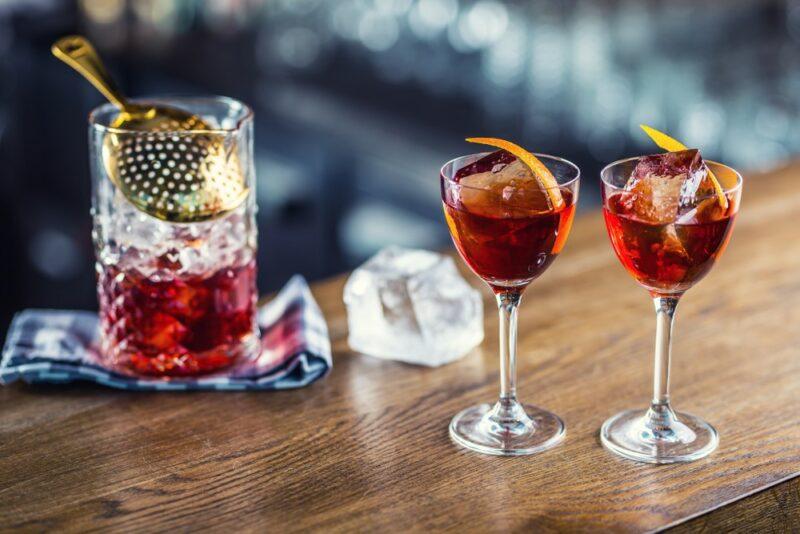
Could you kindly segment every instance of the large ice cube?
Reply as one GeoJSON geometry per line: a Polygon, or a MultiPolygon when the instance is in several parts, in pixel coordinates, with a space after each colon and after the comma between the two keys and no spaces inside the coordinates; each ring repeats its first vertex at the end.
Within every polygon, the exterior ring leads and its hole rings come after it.
{"type": "Polygon", "coordinates": [[[382,250],[353,272],[345,286],[344,293],[349,329],[349,343],[352,349],[373,356],[429,366],[436,366],[451,362],[465,355],[483,340],[483,307],[480,294],[461,277],[452,258],[428,251],[389,247],[382,250]]]}
{"type": "Polygon", "coordinates": [[[625,189],[631,193],[625,197],[628,210],[643,220],[659,224],[666,224],[676,221],[679,216],[696,208],[697,198],[714,192],[713,186],[708,175],[708,169],[697,149],[680,151],[641,157],[626,185],[625,189]]]}
{"type": "Polygon", "coordinates": [[[529,216],[533,213],[549,211],[550,207],[547,194],[528,166],[511,154],[501,150],[490,154],[456,172],[455,178],[462,187],[459,192],[461,204],[470,212],[481,215],[500,218],[529,216]]]}

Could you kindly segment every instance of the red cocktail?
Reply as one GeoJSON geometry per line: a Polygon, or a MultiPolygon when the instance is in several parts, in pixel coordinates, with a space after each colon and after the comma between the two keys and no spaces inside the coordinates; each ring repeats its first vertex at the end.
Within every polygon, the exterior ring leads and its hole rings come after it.
{"type": "Polygon", "coordinates": [[[681,222],[661,224],[641,220],[626,197],[631,193],[617,191],[605,199],[603,212],[609,236],[616,253],[625,268],[639,283],[656,293],[672,293],[685,291],[707,274],[716,260],[723,253],[731,234],[737,207],[731,202],[727,210],[708,210],[681,222]]]}
{"type": "Polygon", "coordinates": [[[534,155],[511,143],[496,139],[469,139],[503,149],[489,154],[476,154],[452,160],[442,168],[440,179],[444,213],[453,240],[461,256],[474,272],[486,282],[496,294],[500,318],[500,352],[501,378],[500,399],[493,405],[485,404],[467,408],[454,417],[450,425],[450,436],[460,445],[486,454],[505,455],[531,454],[552,446],[564,438],[565,426],[558,416],[539,407],[521,404],[516,397],[516,313],[522,294],[529,284],[548,267],[563,248],[573,220],[578,191],[579,169],[568,161],[550,156],[534,155]]]}
{"type": "Polygon", "coordinates": [[[625,268],[653,297],[657,319],[653,396],[648,410],[626,410],[607,420],[601,428],[601,441],[608,449],[627,458],[650,463],[665,463],[691,461],[709,455],[718,445],[718,434],[710,424],[695,416],[674,411],[671,406],[669,391],[672,327],[675,310],[682,295],[709,272],[727,246],[739,207],[742,179],[736,171],[719,163],[704,162],[697,149],[687,149],[680,143],[655,130],[644,129],[667,153],[623,160],[610,164],[601,172],[605,221],[613,248],[625,268]]]}
{"type": "Polygon", "coordinates": [[[226,367],[253,348],[255,341],[256,269],[254,259],[244,264],[223,268],[207,274],[179,275],[163,270],[156,276],[146,276],[135,269],[126,270],[116,266],[98,266],[98,292],[101,314],[101,329],[104,333],[102,350],[106,359],[115,366],[125,368],[141,374],[170,375],[195,375],[226,367]]]}
{"type": "Polygon", "coordinates": [[[511,165],[517,159],[506,151],[498,151],[456,172],[453,181],[462,187],[443,196],[445,216],[455,245],[468,265],[497,292],[512,287],[524,287],[546,270],[563,247],[571,226],[575,208],[573,192],[567,187],[562,190],[563,205],[554,208],[547,204],[547,200],[538,183],[504,178],[486,176],[494,167],[511,165]],[[487,182],[481,185],[469,177],[480,176],[487,182]]]}

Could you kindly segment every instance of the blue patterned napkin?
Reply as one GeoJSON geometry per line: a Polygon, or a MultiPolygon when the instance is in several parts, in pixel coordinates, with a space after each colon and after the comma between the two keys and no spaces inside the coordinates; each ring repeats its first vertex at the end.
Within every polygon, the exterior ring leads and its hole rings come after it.
{"type": "Polygon", "coordinates": [[[0,384],[7,384],[19,379],[32,383],[63,383],[78,380],[92,381],[111,387],[129,390],[165,391],[184,390],[267,390],[303,387],[324,376],[332,367],[331,347],[324,318],[304,278],[296,274],[275,298],[258,310],[258,320],[261,331],[262,353],[257,357],[242,361],[220,372],[195,378],[169,378],[141,377],[102,367],[94,350],[98,320],[96,313],[80,311],[26,310],[15,315],[10,327],[0,363],[0,384]]]}

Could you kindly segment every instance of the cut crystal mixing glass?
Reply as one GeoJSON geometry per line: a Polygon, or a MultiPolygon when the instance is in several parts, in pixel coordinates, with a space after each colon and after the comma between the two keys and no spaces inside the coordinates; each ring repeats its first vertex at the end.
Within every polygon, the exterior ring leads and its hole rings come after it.
{"type": "MultiPolygon", "coordinates": [[[[90,157],[93,185],[93,213],[101,326],[101,356],[109,366],[140,374],[186,376],[216,371],[257,353],[259,347],[256,320],[256,266],[255,181],[252,153],[252,111],[234,99],[214,97],[210,98],[167,98],[131,101],[136,105],[180,109],[212,128],[197,131],[184,129],[151,131],[114,126],[120,110],[109,103],[98,108],[90,116],[90,157]],[[130,188],[168,192],[164,198],[192,197],[194,181],[169,178],[181,172],[191,172],[192,163],[203,157],[198,146],[223,147],[228,156],[214,160],[219,172],[236,178],[246,193],[236,205],[220,206],[190,221],[166,220],[132,200],[130,188]],[[105,156],[110,140],[127,149],[111,168],[105,156]],[[130,177],[125,187],[118,177],[130,177]]],[[[185,206],[196,205],[190,199],[185,206]]]]}

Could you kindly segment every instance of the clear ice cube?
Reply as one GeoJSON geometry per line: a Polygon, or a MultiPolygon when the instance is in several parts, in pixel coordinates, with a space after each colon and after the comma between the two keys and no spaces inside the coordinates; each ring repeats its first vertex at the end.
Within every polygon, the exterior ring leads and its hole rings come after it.
{"type": "Polygon", "coordinates": [[[722,207],[719,202],[718,197],[714,195],[705,198],[699,201],[695,206],[690,209],[686,210],[680,212],[677,224],[697,224],[715,221],[720,219],[725,216],[726,208],[722,207]]]}
{"type": "Polygon", "coordinates": [[[350,347],[356,351],[382,358],[429,366],[437,366],[451,362],[465,355],[483,340],[483,306],[480,294],[462,278],[451,258],[433,252],[395,247],[389,247],[382,250],[353,272],[345,285],[344,300],[347,310],[350,347]]]}
{"type": "Polygon", "coordinates": [[[499,151],[490,154],[458,172],[456,178],[459,184],[463,186],[460,190],[460,200],[464,207],[472,213],[497,218],[520,217],[528,216],[533,213],[549,211],[548,195],[543,189],[528,166],[514,156],[504,151],[499,151]]]}
{"type": "Polygon", "coordinates": [[[686,213],[696,208],[697,199],[714,192],[713,186],[708,175],[708,169],[697,149],[646,156],[640,158],[624,189],[632,193],[625,198],[629,209],[640,219],[657,224],[667,224],[673,222],[686,213]]]}

